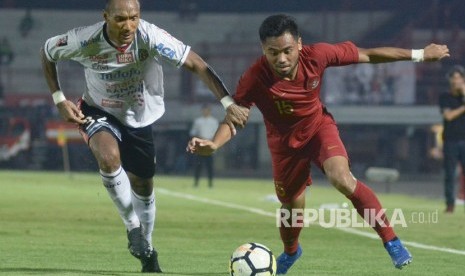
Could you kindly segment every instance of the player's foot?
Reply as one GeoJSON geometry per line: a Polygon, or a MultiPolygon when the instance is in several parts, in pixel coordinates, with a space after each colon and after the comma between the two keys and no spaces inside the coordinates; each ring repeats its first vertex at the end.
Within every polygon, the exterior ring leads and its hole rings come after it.
{"type": "Polygon", "coordinates": [[[399,269],[401,269],[405,266],[411,263],[413,258],[409,251],[408,251],[406,247],[404,247],[400,240],[401,239],[396,238],[384,244],[384,245],[390,256],[395,267],[399,269]]]}
{"type": "Polygon", "coordinates": [[[158,261],[158,255],[157,251],[153,248],[151,248],[151,249],[143,254],[142,255],[141,260],[140,258],[142,265],[142,272],[147,273],[153,272],[157,273],[161,273],[162,271],[160,268],[158,261]]]}
{"type": "Polygon", "coordinates": [[[443,212],[448,213],[453,213],[454,211],[454,205],[447,205],[446,210],[443,212]]]}
{"type": "Polygon", "coordinates": [[[142,235],[141,228],[142,227],[138,227],[131,230],[132,231],[127,231],[128,243],[128,248],[131,254],[138,259],[140,259],[143,252],[144,252],[144,248],[143,244],[145,240],[142,235]]]}
{"type": "Polygon", "coordinates": [[[299,243],[296,253],[292,255],[290,255],[285,252],[282,253],[277,259],[277,273],[278,275],[282,275],[286,274],[290,267],[299,259],[302,254],[302,249],[299,243]]]}

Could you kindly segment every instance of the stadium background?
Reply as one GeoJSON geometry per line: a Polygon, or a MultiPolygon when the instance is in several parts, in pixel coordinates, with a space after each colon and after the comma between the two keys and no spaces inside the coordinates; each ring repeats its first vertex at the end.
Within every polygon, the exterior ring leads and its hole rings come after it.
{"type": "MultiPolygon", "coordinates": [[[[383,65],[361,65],[327,70],[325,77],[325,89],[322,97],[339,123],[341,134],[349,152],[354,172],[361,177],[370,165],[400,170],[402,184],[395,188],[408,193],[424,193],[435,196],[442,195],[441,162],[431,154],[436,139],[431,127],[442,122],[437,105],[438,95],[448,89],[444,73],[454,64],[463,64],[465,52],[465,23],[461,16],[465,8],[465,2],[458,0],[396,1],[352,1],[344,0],[322,1],[265,1],[253,0],[217,1],[213,0],[183,1],[157,1],[141,0],[143,18],[163,28],[190,46],[212,65],[233,92],[240,74],[261,54],[257,31],[260,23],[270,13],[289,13],[298,19],[305,44],[320,41],[334,42],[351,40],[361,47],[388,45],[410,48],[420,48],[431,42],[447,44],[451,51],[451,58],[435,64],[406,62],[383,65]]],[[[0,168],[36,170],[63,170],[62,143],[66,142],[72,171],[95,171],[97,167],[87,147],[74,137],[77,132],[56,121],[60,120],[43,79],[38,50],[48,37],[62,33],[74,27],[91,24],[100,20],[104,1],[78,0],[59,1],[45,0],[38,1],[0,0],[0,61],[0,139],[1,155],[0,168]],[[16,143],[16,151],[10,148],[16,143]],[[62,133],[67,133],[66,140],[62,133]]],[[[166,65],[164,69],[167,112],[154,128],[157,146],[157,169],[160,174],[182,175],[191,174],[191,159],[184,151],[192,118],[200,115],[200,107],[204,102],[212,103],[214,116],[222,119],[224,111],[200,82],[189,73],[166,65]]],[[[240,132],[230,144],[216,154],[216,175],[271,177],[270,160],[266,144],[264,129],[258,110],[253,109],[248,127],[240,132]]],[[[85,84],[82,69],[78,64],[71,62],[60,63],[61,83],[67,97],[77,99],[81,94],[85,84]]]]}

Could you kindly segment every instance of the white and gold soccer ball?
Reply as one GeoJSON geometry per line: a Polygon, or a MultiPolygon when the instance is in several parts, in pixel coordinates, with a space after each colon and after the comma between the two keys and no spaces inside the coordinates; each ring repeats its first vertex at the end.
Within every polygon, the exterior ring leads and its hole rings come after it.
{"type": "Polygon", "coordinates": [[[276,261],[274,256],[271,250],[265,246],[259,243],[247,243],[238,247],[233,253],[230,259],[230,276],[276,276],[276,261]]]}

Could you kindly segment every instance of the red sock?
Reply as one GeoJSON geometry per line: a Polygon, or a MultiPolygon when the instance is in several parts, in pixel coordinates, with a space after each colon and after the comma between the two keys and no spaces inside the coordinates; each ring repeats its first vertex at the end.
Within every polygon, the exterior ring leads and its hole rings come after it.
{"type": "MultiPolygon", "coordinates": [[[[298,240],[302,227],[287,227],[282,224],[284,223],[281,223],[279,230],[280,230],[280,234],[284,247],[284,252],[291,255],[295,253],[297,251],[298,245],[298,240]]],[[[300,222],[303,222],[303,218],[302,221],[300,222]]]]}
{"type": "MultiPolygon", "coordinates": [[[[373,191],[367,186],[363,183],[357,180],[357,185],[353,194],[346,197],[351,200],[359,215],[363,217],[369,224],[371,220],[371,216],[372,212],[367,213],[367,218],[364,211],[366,209],[374,210],[374,214],[378,214],[382,207],[377,197],[373,191]]],[[[379,222],[375,220],[375,224],[373,228],[378,234],[381,238],[384,243],[389,241],[395,238],[396,236],[393,229],[390,225],[388,220],[384,214],[380,217],[386,226],[382,226],[379,222]]]]}

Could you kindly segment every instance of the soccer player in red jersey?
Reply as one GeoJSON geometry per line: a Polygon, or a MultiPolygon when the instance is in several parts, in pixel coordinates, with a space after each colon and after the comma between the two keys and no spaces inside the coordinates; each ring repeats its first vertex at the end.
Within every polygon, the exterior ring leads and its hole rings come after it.
{"type": "MultiPolygon", "coordinates": [[[[305,188],[311,184],[310,171],[311,161],[323,171],[333,186],[350,200],[359,214],[367,221],[371,222],[370,213],[364,214],[366,208],[377,214],[382,211],[381,205],[373,191],[353,176],[350,170],[347,152],[340,138],[335,121],[320,99],[320,91],[324,70],[331,66],[340,66],[358,63],[379,63],[405,60],[422,61],[436,61],[449,56],[448,46],[431,44],[420,50],[416,50],[387,47],[365,49],[359,48],[349,41],[337,44],[317,43],[303,46],[296,21],[288,15],[274,15],[265,19],[259,29],[263,55],[244,73],[239,82],[234,99],[239,104],[248,108],[256,105],[261,112],[266,126],[268,146],[271,153],[274,182],[277,195],[284,210],[301,209],[305,207],[305,188]]],[[[412,257],[397,237],[384,214],[373,228],[381,238],[396,268],[401,268],[411,262],[412,257]]],[[[285,250],[278,258],[277,274],[285,274],[302,253],[298,240],[301,227],[286,227],[281,224],[280,231],[285,250]]],[[[227,125],[221,124],[212,141],[194,138],[189,142],[187,150],[195,154],[209,155],[222,146],[233,136],[227,125]]]]}

